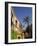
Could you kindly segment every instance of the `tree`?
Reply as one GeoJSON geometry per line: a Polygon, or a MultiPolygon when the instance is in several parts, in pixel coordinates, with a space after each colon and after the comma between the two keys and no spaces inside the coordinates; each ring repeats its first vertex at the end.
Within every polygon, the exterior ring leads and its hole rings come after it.
{"type": "Polygon", "coordinates": [[[27,26],[26,30],[28,33],[28,28],[29,26],[29,38],[32,38],[32,23],[31,25],[27,26]]]}
{"type": "Polygon", "coordinates": [[[27,32],[29,33],[29,16],[25,16],[24,19],[25,25],[27,22],[28,28],[27,32]]]}
{"type": "Polygon", "coordinates": [[[28,34],[28,38],[31,38],[32,36],[32,24],[30,25],[28,24],[33,22],[30,21],[32,21],[30,16],[25,16],[23,22],[25,22],[25,25],[27,23],[26,31],[28,34]]]}

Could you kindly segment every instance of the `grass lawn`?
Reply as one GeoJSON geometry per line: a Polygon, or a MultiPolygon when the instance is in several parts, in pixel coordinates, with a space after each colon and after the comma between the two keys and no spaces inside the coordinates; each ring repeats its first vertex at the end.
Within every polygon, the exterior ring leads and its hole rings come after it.
{"type": "Polygon", "coordinates": [[[17,32],[15,31],[11,31],[11,39],[17,39],[17,32]]]}

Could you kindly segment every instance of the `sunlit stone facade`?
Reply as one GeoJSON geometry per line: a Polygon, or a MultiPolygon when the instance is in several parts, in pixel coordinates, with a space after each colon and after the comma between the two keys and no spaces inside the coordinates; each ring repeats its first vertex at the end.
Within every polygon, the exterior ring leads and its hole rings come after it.
{"type": "Polygon", "coordinates": [[[12,31],[16,31],[17,33],[17,39],[23,39],[24,38],[24,34],[22,29],[21,24],[18,19],[14,11],[14,10],[13,8],[11,13],[12,23],[13,23],[11,27],[12,31]],[[13,16],[13,17],[12,18],[12,16],[13,16]]]}

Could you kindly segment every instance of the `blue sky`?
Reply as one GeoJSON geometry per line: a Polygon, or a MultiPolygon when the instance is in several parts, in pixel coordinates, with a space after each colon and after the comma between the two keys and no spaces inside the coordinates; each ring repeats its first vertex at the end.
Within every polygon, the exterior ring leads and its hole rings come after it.
{"type": "Polygon", "coordinates": [[[23,20],[25,16],[27,16],[31,17],[30,20],[32,23],[31,19],[32,21],[32,7],[13,7],[16,15],[19,20],[20,21],[22,25],[28,25],[24,23],[23,24],[23,20]]]}

